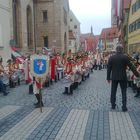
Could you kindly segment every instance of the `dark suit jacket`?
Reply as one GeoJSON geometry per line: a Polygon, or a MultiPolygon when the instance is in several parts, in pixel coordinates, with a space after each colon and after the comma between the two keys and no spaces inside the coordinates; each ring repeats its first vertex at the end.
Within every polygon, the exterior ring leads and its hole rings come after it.
{"type": "Polygon", "coordinates": [[[107,80],[125,80],[126,82],[127,78],[126,71],[127,65],[137,77],[139,77],[139,73],[137,72],[135,68],[132,64],[127,56],[121,53],[116,53],[116,54],[110,57],[108,62],[107,71],[107,80]]]}

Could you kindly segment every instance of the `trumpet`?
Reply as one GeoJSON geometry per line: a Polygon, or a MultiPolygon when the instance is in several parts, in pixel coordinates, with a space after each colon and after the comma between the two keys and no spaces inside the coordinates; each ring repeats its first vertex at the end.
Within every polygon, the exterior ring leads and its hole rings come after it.
{"type": "Polygon", "coordinates": [[[140,65],[139,61],[138,63],[137,60],[128,54],[127,55],[131,62],[135,67],[138,67],[140,65]]]}

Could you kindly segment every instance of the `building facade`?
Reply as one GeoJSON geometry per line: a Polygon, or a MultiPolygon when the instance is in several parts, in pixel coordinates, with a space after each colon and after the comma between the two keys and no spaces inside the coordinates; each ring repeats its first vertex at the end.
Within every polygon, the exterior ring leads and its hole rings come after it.
{"type": "Polygon", "coordinates": [[[118,23],[119,7],[120,5],[120,0],[111,0],[111,25],[112,27],[116,27],[118,23]]]}
{"type": "Polygon", "coordinates": [[[53,50],[54,51],[61,53],[67,52],[67,50],[69,39],[69,34],[68,30],[69,24],[68,26],[69,12],[69,5],[68,0],[37,0],[36,3],[36,14],[35,18],[36,26],[36,44],[38,49],[40,49],[43,47],[45,47],[53,50]]]}
{"type": "Polygon", "coordinates": [[[0,3],[0,55],[3,59],[5,65],[6,63],[6,61],[10,58],[11,58],[10,42],[11,37],[10,32],[10,20],[11,14],[10,1],[8,0],[1,0],[0,3]]]}
{"type": "Polygon", "coordinates": [[[13,28],[12,35],[12,37],[11,42],[12,42],[11,46],[14,46],[20,51],[24,54],[28,53],[27,52],[31,53],[35,51],[34,36],[34,0],[12,0],[12,21],[11,28],[13,28]]]}
{"type": "Polygon", "coordinates": [[[69,49],[73,50],[73,52],[75,52],[79,51],[80,43],[80,23],[76,17],[75,17],[74,13],[70,10],[69,15],[69,36],[70,34],[69,39],[69,49]]]}
{"type": "Polygon", "coordinates": [[[91,29],[91,33],[83,34],[81,34],[80,39],[80,51],[84,51],[91,52],[95,53],[96,51],[96,50],[98,43],[98,37],[93,34],[92,27],[91,29]]]}
{"type": "Polygon", "coordinates": [[[99,40],[100,44],[100,47],[102,51],[107,52],[115,51],[118,41],[118,28],[117,27],[114,27],[110,28],[104,28],[101,33],[99,40]]]}
{"type": "Polygon", "coordinates": [[[131,0],[121,0],[120,3],[120,13],[118,17],[118,22],[117,26],[119,31],[118,32],[119,42],[121,42],[124,47],[125,52],[127,53],[128,51],[128,24],[129,12],[130,8],[131,0]]]}
{"type": "Polygon", "coordinates": [[[140,53],[140,1],[138,0],[132,0],[131,3],[131,5],[129,15],[128,28],[129,26],[128,31],[128,52],[131,56],[133,53],[133,52],[137,52],[140,53]]]}

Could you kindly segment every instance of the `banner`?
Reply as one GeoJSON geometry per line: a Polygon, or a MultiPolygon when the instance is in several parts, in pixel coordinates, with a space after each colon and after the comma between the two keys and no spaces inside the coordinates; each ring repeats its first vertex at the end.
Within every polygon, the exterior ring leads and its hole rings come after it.
{"type": "Polygon", "coordinates": [[[42,83],[46,78],[46,77],[49,72],[49,60],[47,56],[43,55],[35,55],[37,54],[31,56],[31,63],[30,61],[31,69],[31,74],[34,78],[35,76],[35,81],[38,88],[41,89],[42,87],[42,83]]]}

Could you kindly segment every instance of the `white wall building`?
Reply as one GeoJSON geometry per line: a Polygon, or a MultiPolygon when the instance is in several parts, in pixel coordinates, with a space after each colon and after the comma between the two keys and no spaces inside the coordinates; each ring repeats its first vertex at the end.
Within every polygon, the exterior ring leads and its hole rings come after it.
{"type": "Polygon", "coordinates": [[[73,39],[69,41],[73,43],[71,43],[69,45],[71,50],[73,44],[73,50],[78,51],[79,50],[80,42],[80,23],[71,10],[70,9],[69,16],[69,31],[73,31],[72,32],[75,38],[75,39],[76,40],[73,39]],[[73,42],[75,41],[75,43],[73,42]]]}
{"type": "Polygon", "coordinates": [[[0,0],[0,55],[3,59],[4,64],[6,64],[7,59],[11,58],[11,51],[9,43],[10,41],[11,36],[10,35],[10,20],[11,14],[10,1],[8,0],[0,0]]]}

